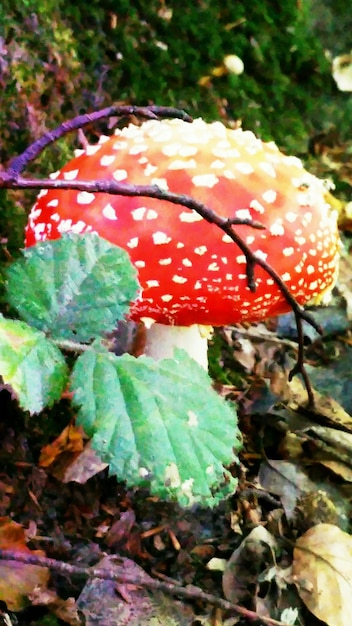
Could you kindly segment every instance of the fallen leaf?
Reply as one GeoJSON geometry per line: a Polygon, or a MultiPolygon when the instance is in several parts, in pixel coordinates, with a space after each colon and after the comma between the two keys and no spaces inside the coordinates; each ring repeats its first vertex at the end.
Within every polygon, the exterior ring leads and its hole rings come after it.
{"type": "Polygon", "coordinates": [[[83,451],[83,428],[69,424],[54,441],[42,448],[39,461],[39,465],[43,467],[50,467],[56,460],[57,462],[59,456],[65,453],[77,453],[83,451]]]}
{"type": "Polygon", "coordinates": [[[310,611],[319,619],[330,626],[350,626],[352,610],[352,537],[338,527],[331,524],[318,524],[310,529],[297,540],[294,550],[293,573],[293,580],[296,584],[299,595],[310,611]]]}
{"type": "Polygon", "coordinates": [[[238,548],[234,551],[226,565],[223,577],[223,589],[225,598],[236,604],[242,603],[250,598],[257,582],[258,574],[262,574],[263,571],[273,564],[275,560],[274,556],[276,545],[276,539],[262,526],[256,526],[250,533],[241,543],[238,548]]]}
{"type": "MultiPolygon", "coordinates": [[[[49,573],[48,569],[40,566],[25,564],[11,560],[0,560],[0,599],[6,602],[7,606],[10,611],[19,611],[29,604],[28,596],[32,593],[35,588],[45,588],[49,579],[49,573]]],[[[34,554],[39,556],[45,554],[41,551],[32,551],[27,548],[25,534],[23,527],[10,519],[5,517],[0,519],[0,548],[6,550],[17,551],[20,553],[34,554]]]]}
{"type": "Polygon", "coordinates": [[[144,570],[131,560],[127,558],[112,556],[106,556],[95,566],[100,569],[105,569],[107,573],[118,574],[122,581],[124,576],[136,577],[136,584],[116,582],[112,580],[92,579],[88,580],[77,601],[77,606],[84,617],[86,626],[92,626],[98,624],[113,624],[117,626],[156,626],[160,625],[175,626],[190,626],[194,621],[194,615],[192,609],[186,604],[158,591],[145,589],[137,582],[151,580],[144,570]]]}

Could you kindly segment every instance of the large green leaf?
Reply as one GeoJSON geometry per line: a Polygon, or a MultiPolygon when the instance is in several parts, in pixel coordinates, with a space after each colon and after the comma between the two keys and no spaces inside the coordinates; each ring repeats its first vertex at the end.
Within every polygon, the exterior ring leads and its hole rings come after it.
{"type": "Polygon", "coordinates": [[[32,413],[38,413],[46,406],[50,406],[59,399],[67,384],[68,378],[68,370],[63,356],[59,349],[39,331],[32,329],[24,323],[19,321],[6,319],[0,316],[0,374],[6,384],[10,385],[18,398],[21,406],[32,413]]]}
{"type": "Polygon", "coordinates": [[[78,419],[89,436],[93,437],[93,445],[103,460],[110,464],[110,472],[134,485],[149,485],[153,493],[163,497],[174,497],[184,506],[199,502],[209,505],[214,504],[223,496],[225,491],[234,488],[234,481],[223,467],[237,460],[234,451],[240,446],[235,411],[211,389],[209,377],[204,370],[183,351],[177,349],[174,360],[168,359],[157,362],[147,357],[137,358],[126,355],[119,357],[107,351],[97,343],[78,358],[72,376],[72,387],[75,402],[80,406],[78,419]],[[226,473],[226,485],[220,488],[223,481],[226,473]]]}
{"type": "Polygon", "coordinates": [[[56,339],[66,339],[84,342],[113,329],[117,319],[121,319],[128,311],[130,303],[136,297],[138,286],[136,271],[133,267],[126,252],[94,234],[77,235],[71,233],[56,241],[46,241],[24,251],[24,257],[12,265],[8,273],[8,293],[10,303],[27,323],[49,334],[56,339]]]}

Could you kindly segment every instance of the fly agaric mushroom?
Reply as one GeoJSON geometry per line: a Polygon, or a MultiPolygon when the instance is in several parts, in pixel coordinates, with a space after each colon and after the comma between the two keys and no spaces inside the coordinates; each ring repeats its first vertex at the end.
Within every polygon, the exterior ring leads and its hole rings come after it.
{"type": "MultiPolygon", "coordinates": [[[[221,217],[258,220],[266,229],[256,230],[247,225],[236,226],[236,231],[257,257],[265,260],[275,269],[299,304],[322,301],[334,284],[337,272],[339,240],[336,215],[326,201],[326,189],[321,181],[306,171],[298,158],[284,155],[273,142],[264,143],[248,131],[227,129],[221,122],[207,123],[200,119],[189,123],[176,119],[159,121],[149,120],[138,126],[131,124],[109,137],[101,136],[97,145],[91,145],[51,177],[67,181],[108,179],[133,184],[156,184],[162,189],[190,196],[210,207],[221,217]]],[[[69,231],[80,233],[92,231],[126,250],[139,273],[141,293],[131,307],[129,318],[135,321],[143,320],[150,329],[145,352],[155,357],[170,356],[180,337],[184,336],[183,346],[205,366],[206,360],[206,338],[199,338],[198,325],[223,325],[257,320],[287,312],[290,306],[274,280],[258,265],[255,269],[256,291],[249,290],[246,272],[246,258],[227,234],[201,217],[198,213],[183,206],[156,199],[55,189],[41,191],[30,214],[26,234],[26,246],[58,237],[69,231]],[[194,337],[198,342],[192,351],[194,337]]]]}

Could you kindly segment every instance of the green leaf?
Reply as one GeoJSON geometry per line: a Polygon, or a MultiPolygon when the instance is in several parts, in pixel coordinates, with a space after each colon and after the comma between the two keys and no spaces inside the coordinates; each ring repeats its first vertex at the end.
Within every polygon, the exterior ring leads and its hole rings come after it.
{"type": "Polygon", "coordinates": [[[161,497],[176,498],[181,505],[187,506],[197,502],[212,506],[224,496],[224,490],[234,490],[234,481],[223,467],[237,461],[234,450],[239,448],[239,434],[234,410],[211,389],[209,377],[204,370],[183,351],[175,350],[175,360],[168,359],[157,362],[147,357],[135,358],[129,355],[117,356],[107,351],[96,342],[90,349],[80,356],[75,365],[72,377],[72,387],[75,402],[80,406],[78,421],[93,440],[93,445],[102,459],[110,465],[110,472],[134,486],[150,486],[152,492],[161,497]],[[226,474],[225,489],[220,490],[226,474]]]}
{"type": "Polygon", "coordinates": [[[6,384],[10,385],[18,398],[20,405],[31,413],[38,413],[46,406],[50,406],[59,399],[68,382],[68,370],[63,356],[59,349],[39,331],[32,329],[24,323],[19,321],[6,319],[0,316],[0,374],[6,384]]]}
{"type": "Polygon", "coordinates": [[[54,338],[84,342],[113,329],[117,320],[122,318],[129,310],[130,302],[135,299],[138,287],[135,269],[132,265],[126,252],[94,234],[77,235],[71,233],[58,240],[41,243],[24,251],[24,257],[12,265],[8,272],[8,294],[10,303],[27,323],[49,334],[54,338]]]}

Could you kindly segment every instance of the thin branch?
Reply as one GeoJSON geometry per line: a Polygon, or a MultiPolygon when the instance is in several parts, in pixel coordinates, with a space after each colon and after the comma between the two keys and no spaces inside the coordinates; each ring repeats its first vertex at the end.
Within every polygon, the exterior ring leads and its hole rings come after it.
{"type": "Polygon", "coordinates": [[[115,116],[121,117],[133,115],[150,119],[157,119],[161,117],[169,117],[178,118],[184,121],[191,122],[192,118],[185,112],[176,108],[156,106],[144,107],[114,105],[95,112],[81,115],[64,122],[59,126],[53,130],[46,133],[40,138],[29,146],[23,153],[11,160],[8,167],[8,171],[17,174],[21,173],[31,161],[32,161],[49,145],[68,133],[82,128],[103,118],[115,116]]]}
{"type": "Polygon", "coordinates": [[[0,559],[45,567],[58,573],[71,576],[74,575],[92,579],[95,578],[123,583],[138,585],[148,589],[161,591],[169,595],[192,600],[196,600],[204,602],[228,612],[240,615],[251,621],[259,621],[268,626],[289,626],[288,624],[271,618],[261,616],[257,613],[249,610],[239,605],[232,603],[212,594],[205,593],[199,587],[185,587],[155,580],[145,573],[139,576],[134,573],[132,577],[126,572],[127,568],[123,565],[124,559],[114,554],[112,558],[116,561],[112,561],[113,571],[107,569],[91,567],[87,568],[73,565],[54,559],[27,553],[23,553],[23,551],[13,551],[0,549],[0,559]],[[121,569],[117,573],[116,569],[121,569]]]}

